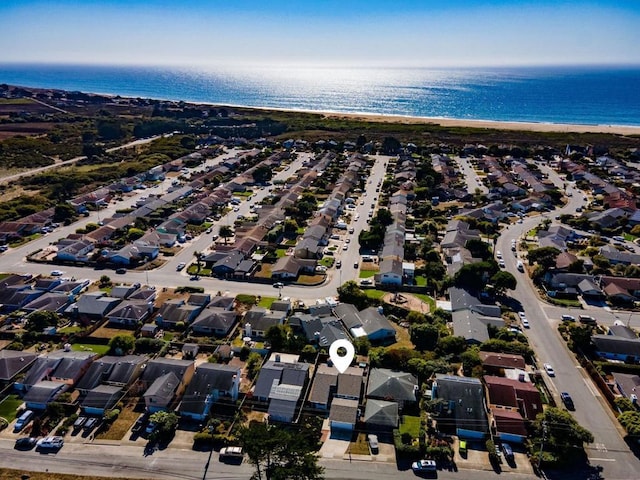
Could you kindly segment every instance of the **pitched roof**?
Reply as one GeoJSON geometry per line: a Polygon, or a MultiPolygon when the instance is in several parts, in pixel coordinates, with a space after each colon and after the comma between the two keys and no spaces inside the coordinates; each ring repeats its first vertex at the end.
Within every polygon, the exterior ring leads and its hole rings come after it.
{"type": "Polygon", "coordinates": [[[198,366],[193,377],[186,390],[178,410],[184,412],[203,414],[207,406],[206,401],[213,390],[225,391],[229,391],[234,381],[234,376],[240,376],[240,371],[238,368],[225,365],[205,363],[198,366]]]}
{"type": "Polygon", "coordinates": [[[95,388],[108,378],[108,376],[117,361],[118,357],[112,356],[105,356],[93,362],[77,383],[76,388],[80,390],[89,390],[95,388]]]}
{"type": "Polygon", "coordinates": [[[349,399],[338,398],[334,398],[331,404],[329,419],[333,421],[352,424],[353,425],[356,423],[358,407],[358,401],[349,399]]]}
{"type": "Polygon", "coordinates": [[[444,399],[448,404],[445,408],[447,412],[451,412],[450,418],[453,418],[454,425],[458,428],[474,431],[488,432],[488,426],[486,413],[484,403],[484,397],[482,384],[479,379],[475,378],[453,376],[440,374],[436,374],[436,398],[444,399]]]}
{"type": "Polygon", "coordinates": [[[360,368],[353,367],[349,367],[345,372],[338,375],[338,379],[336,395],[339,397],[352,397],[358,399],[360,398],[364,381],[363,372],[360,368]]]}
{"type": "Polygon", "coordinates": [[[364,420],[365,423],[384,427],[397,428],[399,421],[399,405],[395,402],[373,399],[368,399],[365,407],[364,420]]]}
{"type": "Polygon", "coordinates": [[[497,433],[508,433],[523,436],[527,436],[527,431],[525,421],[520,413],[516,410],[512,410],[496,408],[491,411],[496,424],[497,433]]]}
{"type": "Polygon", "coordinates": [[[336,387],[338,380],[338,373],[334,368],[324,364],[319,364],[316,372],[308,399],[309,402],[319,404],[328,405],[329,403],[331,391],[336,387]]]}
{"type": "Polygon", "coordinates": [[[526,364],[524,358],[520,355],[491,352],[480,351],[479,356],[484,366],[503,368],[509,368],[524,369],[526,364]]]}
{"type": "Polygon", "coordinates": [[[609,335],[596,334],[591,337],[592,341],[595,345],[597,351],[614,354],[640,357],[640,339],[631,339],[609,335]]]}
{"type": "Polygon", "coordinates": [[[44,380],[46,381],[41,381],[32,386],[23,398],[24,401],[30,403],[47,403],[51,401],[60,393],[67,388],[67,385],[63,383],[44,380]]]}
{"type": "Polygon", "coordinates": [[[148,362],[142,375],[142,379],[144,382],[151,383],[161,376],[172,371],[178,378],[183,378],[186,371],[195,363],[191,360],[181,360],[161,357],[152,360],[148,362]]]}
{"type": "Polygon", "coordinates": [[[81,407],[86,408],[94,408],[107,410],[113,407],[117,402],[121,395],[122,391],[121,387],[105,385],[99,385],[88,392],[81,404],[81,407]]]}
{"type": "Polygon", "coordinates": [[[172,372],[168,372],[155,380],[144,393],[144,397],[153,396],[159,397],[169,402],[173,397],[180,383],[179,378],[172,372]]]}
{"type": "Polygon", "coordinates": [[[0,380],[5,381],[9,381],[17,374],[27,368],[36,361],[37,355],[33,353],[20,351],[8,350],[0,350],[0,380]]]}
{"type": "Polygon", "coordinates": [[[407,401],[416,401],[416,395],[417,379],[410,373],[396,371],[385,369],[374,368],[370,370],[367,394],[368,397],[384,399],[389,399],[407,401]]]}

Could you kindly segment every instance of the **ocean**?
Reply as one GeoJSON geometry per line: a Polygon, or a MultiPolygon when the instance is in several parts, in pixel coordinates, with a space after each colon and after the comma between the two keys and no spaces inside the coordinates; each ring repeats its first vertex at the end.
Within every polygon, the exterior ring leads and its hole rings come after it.
{"type": "Polygon", "coordinates": [[[640,67],[537,67],[438,69],[416,68],[242,67],[196,68],[0,64],[0,83],[137,97],[285,109],[482,120],[592,125],[640,126],[640,67]]]}

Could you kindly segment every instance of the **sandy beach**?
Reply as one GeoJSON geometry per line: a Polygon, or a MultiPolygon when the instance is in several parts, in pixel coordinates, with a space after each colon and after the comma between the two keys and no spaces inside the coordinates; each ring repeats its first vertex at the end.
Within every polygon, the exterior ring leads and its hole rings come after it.
{"type": "Polygon", "coordinates": [[[600,133],[624,135],[640,135],[640,126],[594,125],[563,124],[522,122],[506,122],[482,120],[454,119],[415,117],[409,117],[394,115],[356,114],[325,112],[308,112],[312,113],[320,113],[328,118],[337,118],[384,123],[423,124],[434,124],[449,127],[468,127],[488,129],[551,132],[600,133]]]}

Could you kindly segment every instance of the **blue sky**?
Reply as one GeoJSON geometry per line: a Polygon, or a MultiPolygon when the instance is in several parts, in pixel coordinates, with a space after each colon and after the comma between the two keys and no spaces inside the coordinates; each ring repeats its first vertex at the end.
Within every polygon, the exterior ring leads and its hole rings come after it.
{"type": "Polygon", "coordinates": [[[640,1],[516,0],[320,0],[314,1],[296,0],[55,0],[1,0],[0,5],[0,62],[22,62],[169,65],[265,64],[439,66],[582,64],[640,64],[640,1]]]}

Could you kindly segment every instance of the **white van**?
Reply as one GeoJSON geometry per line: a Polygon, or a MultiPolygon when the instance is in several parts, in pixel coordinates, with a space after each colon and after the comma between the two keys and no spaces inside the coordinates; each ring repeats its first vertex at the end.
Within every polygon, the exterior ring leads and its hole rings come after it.
{"type": "Polygon", "coordinates": [[[32,419],[34,415],[34,412],[30,410],[25,410],[21,415],[16,421],[16,422],[14,426],[14,432],[20,432],[23,428],[27,426],[28,424],[32,419]]]}
{"type": "Polygon", "coordinates": [[[518,271],[523,272],[524,272],[524,265],[522,261],[520,260],[518,260],[517,263],[517,267],[518,271]]]}

